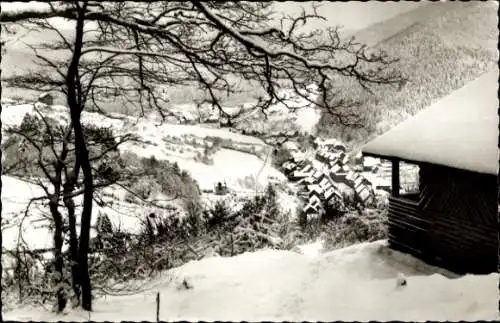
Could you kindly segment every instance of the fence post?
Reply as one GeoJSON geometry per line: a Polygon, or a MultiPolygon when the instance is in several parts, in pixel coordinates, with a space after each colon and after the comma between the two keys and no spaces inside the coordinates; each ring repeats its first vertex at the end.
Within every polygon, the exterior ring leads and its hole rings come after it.
{"type": "Polygon", "coordinates": [[[161,321],[159,319],[160,303],[160,294],[161,293],[157,292],[156,299],[156,320],[157,322],[161,321]]]}

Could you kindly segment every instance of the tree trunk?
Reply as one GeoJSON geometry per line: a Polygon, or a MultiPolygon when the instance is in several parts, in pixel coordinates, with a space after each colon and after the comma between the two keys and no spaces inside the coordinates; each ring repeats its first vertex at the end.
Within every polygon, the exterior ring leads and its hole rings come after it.
{"type": "Polygon", "coordinates": [[[54,200],[50,201],[49,205],[51,213],[53,217],[55,225],[54,234],[54,248],[55,266],[55,278],[54,280],[56,288],[57,302],[58,305],[57,310],[58,312],[62,312],[66,306],[67,300],[65,293],[64,286],[64,271],[63,273],[64,264],[62,252],[63,240],[62,228],[63,224],[63,220],[61,215],[58,209],[58,200],[56,197],[54,200]]]}
{"type": "Polygon", "coordinates": [[[82,100],[82,87],[78,70],[83,44],[84,24],[87,1],[83,1],[82,7],[77,2],[78,10],[78,15],[76,23],[75,43],[72,57],[66,77],[67,93],[67,101],[70,113],[75,139],[75,144],[76,158],[81,167],[84,178],[83,208],[81,218],[81,226],[78,257],[79,259],[79,270],[80,274],[77,278],[80,280],[82,296],[82,308],[88,311],[92,311],[92,301],[91,284],[88,265],[88,254],[93,195],[93,182],[91,165],[81,122],[81,114],[84,107],[82,100]]]}
{"type": "Polygon", "coordinates": [[[72,275],[72,286],[77,304],[75,305],[79,306],[80,304],[81,291],[79,274],[78,240],[76,232],[76,224],[75,207],[73,199],[69,196],[72,192],[74,187],[74,180],[73,178],[67,179],[67,181],[64,185],[64,190],[63,192],[64,196],[63,201],[68,213],[69,224],[70,244],[71,273],[72,275]]]}
{"type": "Polygon", "coordinates": [[[86,310],[91,311],[92,309],[91,283],[88,265],[88,256],[90,232],[93,197],[93,179],[91,166],[89,156],[84,137],[82,126],[78,117],[78,120],[73,120],[73,124],[75,133],[75,141],[77,149],[77,157],[81,164],[82,172],[84,176],[83,208],[81,218],[81,225],[79,247],[79,265],[80,273],[79,277],[82,290],[82,307],[86,310]]]}
{"type": "Polygon", "coordinates": [[[23,299],[23,293],[22,276],[21,269],[22,271],[22,266],[21,253],[18,246],[16,253],[16,263],[15,274],[17,275],[18,289],[19,297],[19,301],[20,303],[23,299]]]}

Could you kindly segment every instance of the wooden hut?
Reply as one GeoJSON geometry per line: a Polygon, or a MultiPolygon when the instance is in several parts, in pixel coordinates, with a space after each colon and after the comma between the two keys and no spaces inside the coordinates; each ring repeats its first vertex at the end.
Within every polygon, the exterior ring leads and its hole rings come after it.
{"type": "Polygon", "coordinates": [[[499,161],[497,144],[499,123],[498,116],[498,68],[481,76],[365,145],[363,149],[364,155],[386,159],[392,161],[392,193],[389,199],[389,243],[393,248],[410,253],[429,263],[460,273],[486,274],[497,271],[498,221],[497,177],[499,161]],[[399,161],[419,165],[419,193],[410,195],[400,195],[399,161]]]}

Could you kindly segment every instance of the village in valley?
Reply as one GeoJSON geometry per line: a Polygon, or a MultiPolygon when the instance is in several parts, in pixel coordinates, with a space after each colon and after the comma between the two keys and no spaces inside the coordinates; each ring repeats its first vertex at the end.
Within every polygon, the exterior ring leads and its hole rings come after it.
{"type": "MultiPolygon", "coordinates": [[[[345,145],[336,139],[324,139],[317,137],[313,139],[313,152],[307,154],[300,150],[297,143],[290,141],[283,144],[281,148],[287,151],[291,157],[281,165],[281,169],[290,181],[299,187],[299,196],[305,201],[302,211],[312,217],[323,214],[330,209],[338,210],[341,214],[346,211],[346,198],[359,210],[369,207],[376,207],[377,200],[383,200],[390,194],[391,182],[391,162],[374,157],[364,156],[360,153],[350,158],[345,145]]],[[[410,165],[402,168],[403,190],[418,184],[418,167],[410,165]]]]}
{"type": "Polygon", "coordinates": [[[301,191],[299,195],[305,198],[306,202],[303,211],[308,214],[317,214],[325,212],[325,208],[331,205],[333,209],[340,204],[340,209],[343,210],[344,198],[349,193],[348,190],[352,190],[358,202],[362,205],[367,205],[374,201],[375,196],[374,186],[365,178],[360,173],[363,171],[377,171],[376,167],[360,164],[364,159],[359,160],[356,168],[352,167],[349,162],[349,158],[346,152],[346,146],[335,140],[322,141],[319,137],[314,140],[314,147],[317,151],[313,159],[309,160],[304,157],[304,155],[293,142],[288,143],[284,149],[288,149],[291,156],[291,160],[285,162],[282,166],[283,171],[290,181],[301,186],[301,191]]]}

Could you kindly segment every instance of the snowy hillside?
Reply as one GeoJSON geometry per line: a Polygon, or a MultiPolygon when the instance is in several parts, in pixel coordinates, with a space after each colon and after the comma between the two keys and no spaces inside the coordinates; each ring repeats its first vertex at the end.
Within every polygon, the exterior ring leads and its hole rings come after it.
{"type": "Polygon", "coordinates": [[[440,321],[477,320],[497,320],[498,275],[454,277],[445,271],[426,265],[411,257],[388,249],[384,240],[372,243],[364,243],[330,252],[315,255],[314,248],[305,254],[286,251],[264,250],[228,258],[213,257],[191,262],[162,274],[146,282],[136,284],[137,290],[126,295],[107,296],[96,300],[94,312],[90,313],[75,310],[59,316],[41,308],[24,307],[6,310],[3,317],[8,320],[27,321],[33,320],[50,321],[62,320],[67,321],[156,321],[156,293],[160,292],[160,321],[182,320],[193,321],[263,321],[304,321],[387,321],[391,320],[412,321],[436,320],[440,321]]]}
{"type": "MultiPolygon", "coordinates": [[[[212,192],[217,182],[226,182],[233,195],[231,199],[235,200],[234,193],[243,196],[253,195],[256,189],[261,190],[271,181],[276,182],[286,181],[286,177],[271,165],[270,147],[260,140],[254,137],[242,135],[225,130],[199,125],[160,124],[159,120],[153,117],[138,119],[122,115],[114,115],[112,119],[95,113],[84,112],[82,118],[84,123],[104,127],[111,127],[117,136],[132,132],[139,137],[140,142],[128,142],[119,147],[123,151],[130,151],[142,157],[155,157],[160,160],[167,160],[171,162],[177,162],[182,170],[186,170],[198,183],[202,191],[212,192]],[[221,147],[207,155],[208,162],[200,159],[206,147],[211,147],[216,140],[222,141],[221,147]]],[[[23,220],[19,215],[24,213],[30,199],[45,195],[38,186],[7,176],[2,176],[3,184],[9,190],[4,190],[2,196],[3,208],[4,248],[11,250],[16,248],[21,233],[29,250],[37,250],[51,248],[53,244],[53,239],[43,215],[48,212],[46,206],[35,203],[31,206],[28,217],[23,220]]],[[[126,201],[124,190],[114,185],[104,190],[102,199],[108,204],[103,207],[94,202],[93,213],[93,225],[101,212],[108,215],[114,227],[130,233],[137,233],[148,213],[163,214],[164,210],[126,201]]],[[[2,117],[3,128],[20,124],[26,114],[35,114],[34,105],[43,114],[61,122],[69,122],[65,106],[48,106],[38,103],[34,104],[19,104],[12,100],[2,99],[3,106],[2,117]]],[[[294,211],[298,199],[280,191],[279,195],[285,210],[294,211]]],[[[179,200],[167,204],[180,210],[179,200]]],[[[212,200],[215,194],[204,194],[203,200],[212,200]]],[[[75,200],[77,205],[81,204],[81,196],[75,200]]],[[[8,137],[3,136],[3,142],[8,137]]]]}
{"type": "MultiPolygon", "coordinates": [[[[262,141],[254,137],[237,134],[224,129],[213,128],[208,125],[160,124],[159,120],[153,116],[141,119],[115,114],[112,119],[96,113],[84,112],[82,116],[83,122],[103,127],[111,127],[118,136],[128,133],[137,134],[141,142],[128,142],[119,147],[123,151],[130,151],[142,157],[149,157],[153,156],[160,160],[167,160],[171,162],[176,162],[196,180],[202,190],[211,190],[218,182],[226,181],[231,188],[237,191],[253,190],[265,187],[271,178],[279,181],[284,180],[284,176],[270,165],[269,153],[273,150],[262,141]],[[220,140],[224,141],[220,148],[208,155],[205,162],[201,161],[206,146],[210,148],[215,140],[220,140]]],[[[34,113],[32,104],[14,105],[4,104],[2,114],[3,127],[19,125],[26,113],[34,113]]],[[[50,116],[57,120],[69,122],[65,106],[46,106],[40,105],[40,111],[45,115],[50,116]]]]}

